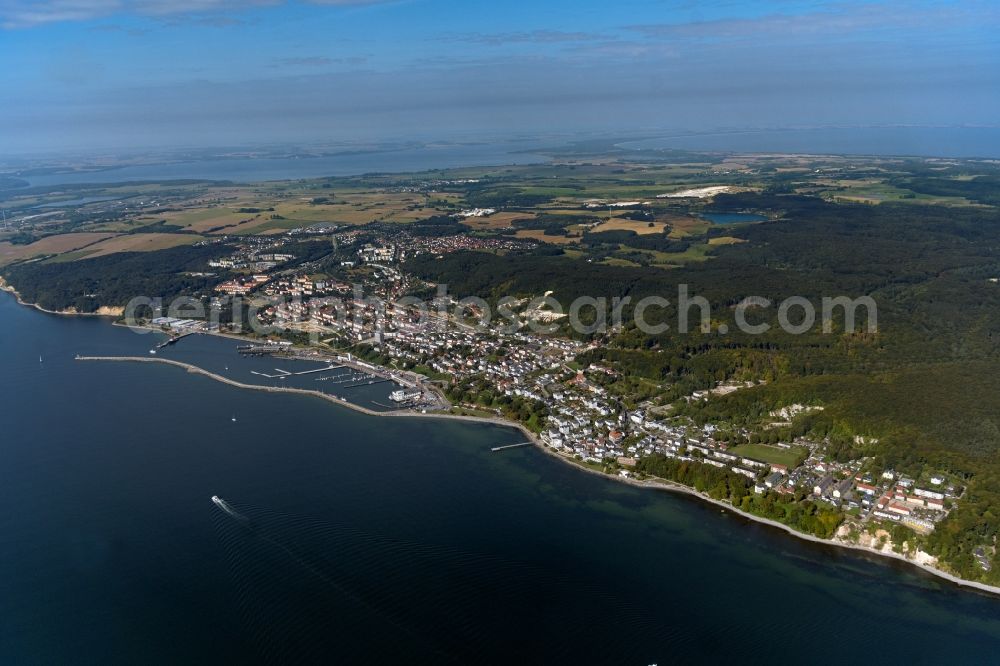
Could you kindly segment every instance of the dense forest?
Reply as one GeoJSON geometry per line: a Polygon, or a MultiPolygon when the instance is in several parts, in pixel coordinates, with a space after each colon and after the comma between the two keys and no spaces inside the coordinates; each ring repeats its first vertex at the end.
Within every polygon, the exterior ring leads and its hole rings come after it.
{"type": "MultiPolygon", "coordinates": [[[[220,276],[196,275],[208,270],[208,260],[233,252],[232,245],[220,241],[178,247],[150,252],[122,252],[94,258],[60,262],[33,261],[7,266],[0,273],[20,294],[24,300],[52,310],[73,309],[78,312],[93,312],[103,306],[120,307],[136,296],[162,297],[165,302],[178,295],[204,296],[210,294],[212,289],[220,280],[220,276]]],[[[294,260],[287,263],[288,267],[318,260],[331,253],[332,247],[328,241],[304,241],[285,245],[281,251],[295,256],[294,260]]]]}
{"type": "Polygon", "coordinates": [[[123,306],[136,295],[143,295],[167,298],[177,295],[207,293],[217,279],[191,275],[188,273],[205,271],[208,260],[224,251],[219,244],[180,247],[145,253],[133,252],[112,254],[95,258],[64,262],[32,262],[12,265],[3,269],[2,275],[20,294],[25,301],[37,304],[46,309],[59,310],[72,308],[79,312],[93,312],[103,306],[123,306]]]}
{"type": "Polygon", "coordinates": [[[771,492],[760,495],[754,493],[752,481],[744,476],[725,469],[702,463],[681,461],[656,454],[639,460],[635,469],[642,473],[677,482],[705,493],[713,499],[730,501],[735,506],[749,513],[780,522],[797,530],[823,538],[831,538],[844,517],[831,506],[804,500],[807,494],[804,490],[793,496],[784,496],[771,492]]]}

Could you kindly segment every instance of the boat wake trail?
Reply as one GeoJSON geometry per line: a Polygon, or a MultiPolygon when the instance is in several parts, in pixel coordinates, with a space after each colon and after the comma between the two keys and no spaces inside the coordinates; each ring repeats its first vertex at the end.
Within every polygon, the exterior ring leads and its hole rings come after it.
{"type": "MultiPolygon", "coordinates": [[[[516,559],[458,546],[396,538],[376,532],[366,523],[329,522],[299,515],[290,515],[212,498],[221,511],[215,512],[215,523],[233,581],[243,625],[256,642],[262,661],[281,663],[329,662],[350,663],[394,662],[479,663],[496,659],[500,651],[516,661],[530,661],[541,645],[557,658],[573,648],[548,630],[547,600],[556,598],[571,585],[581,590],[589,587],[587,580],[567,579],[526,559],[516,559]]],[[[620,604],[603,589],[594,589],[584,619],[596,612],[627,620],[627,625],[648,635],[663,630],[647,618],[620,604]]]]}
{"type": "Polygon", "coordinates": [[[211,499],[213,503],[221,509],[231,517],[245,524],[249,524],[249,518],[238,512],[234,509],[224,500],[216,495],[213,495],[211,499]]]}
{"type": "Polygon", "coordinates": [[[221,511],[216,524],[228,555],[230,572],[234,575],[243,620],[258,643],[263,661],[275,663],[311,663],[319,660],[319,656],[334,652],[346,662],[397,660],[412,652],[433,655],[435,663],[462,663],[437,642],[414,620],[420,604],[388,588],[372,567],[382,569],[396,557],[408,561],[420,555],[405,547],[401,553],[372,541],[366,533],[305,518],[284,515],[258,508],[235,508],[222,498],[212,497],[213,502],[221,511]],[[370,560],[363,556],[365,550],[373,554],[370,560]],[[393,636],[393,642],[381,640],[386,636],[393,636]]]}

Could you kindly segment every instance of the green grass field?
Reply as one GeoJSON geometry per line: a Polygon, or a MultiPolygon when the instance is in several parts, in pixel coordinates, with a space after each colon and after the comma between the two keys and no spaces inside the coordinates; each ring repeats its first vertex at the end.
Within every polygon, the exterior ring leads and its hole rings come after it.
{"type": "Polygon", "coordinates": [[[744,444],[733,448],[729,452],[739,455],[769,463],[784,465],[791,469],[798,466],[809,453],[804,447],[794,447],[786,449],[763,444],[744,444]]]}

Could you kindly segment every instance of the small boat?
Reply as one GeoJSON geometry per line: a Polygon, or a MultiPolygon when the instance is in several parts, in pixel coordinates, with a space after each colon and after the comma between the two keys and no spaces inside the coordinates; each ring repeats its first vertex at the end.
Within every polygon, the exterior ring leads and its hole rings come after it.
{"type": "Polygon", "coordinates": [[[157,351],[154,349],[150,349],[149,352],[149,354],[154,355],[156,355],[157,351]]]}
{"type": "Polygon", "coordinates": [[[234,414],[231,419],[232,422],[236,422],[237,420],[237,419],[234,414]]]}
{"type": "Polygon", "coordinates": [[[235,510],[223,499],[216,495],[213,495],[211,499],[213,503],[229,515],[243,523],[249,523],[249,519],[235,510]]]}
{"type": "Polygon", "coordinates": [[[39,362],[40,364],[44,362],[43,361],[41,354],[39,357],[39,362]]]}

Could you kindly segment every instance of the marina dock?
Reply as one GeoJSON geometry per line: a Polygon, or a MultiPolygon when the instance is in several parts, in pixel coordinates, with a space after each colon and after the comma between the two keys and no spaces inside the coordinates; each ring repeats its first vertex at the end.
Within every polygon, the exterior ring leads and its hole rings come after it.
{"type": "Polygon", "coordinates": [[[377,378],[366,381],[361,381],[357,383],[350,385],[342,387],[345,388],[354,388],[362,386],[373,385],[394,381],[392,379],[384,378],[377,378]]]}

